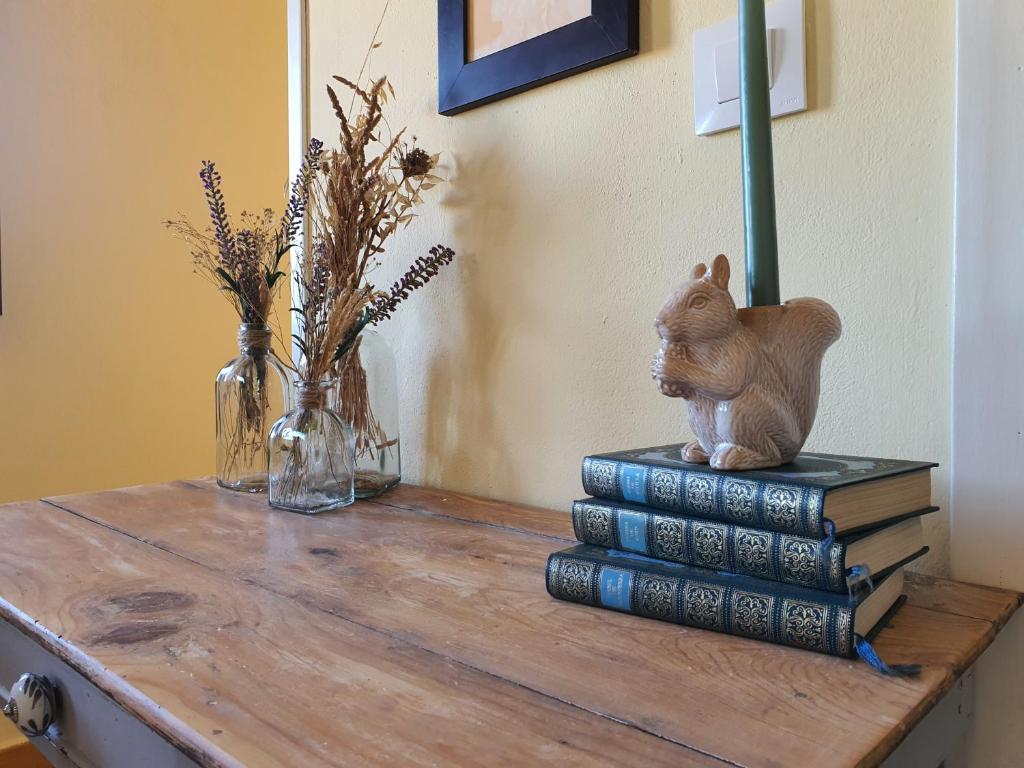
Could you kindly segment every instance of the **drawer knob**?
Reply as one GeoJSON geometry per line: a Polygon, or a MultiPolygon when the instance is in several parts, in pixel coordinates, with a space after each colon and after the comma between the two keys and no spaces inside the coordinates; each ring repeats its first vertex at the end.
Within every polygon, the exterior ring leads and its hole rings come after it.
{"type": "Polygon", "coordinates": [[[35,737],[43,735],[54,721],[57,714],[57,703],[56,690],[52,683],[44,676],[30,673],[25,673],[11,687],[10,699],[3,708],[3,714],[14,722],[25,735],[35,737]]]}

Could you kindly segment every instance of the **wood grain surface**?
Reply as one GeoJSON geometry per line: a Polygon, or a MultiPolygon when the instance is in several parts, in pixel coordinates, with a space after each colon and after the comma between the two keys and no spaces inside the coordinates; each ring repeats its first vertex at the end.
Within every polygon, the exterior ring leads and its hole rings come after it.
{"type": "Polygon", "coordinates": [[[551,760],[566,763],[774,766],[783,765],[874,765],[886,756],[974,661],[1021,602],[1019,594],[931,579],[910,579],[909,600],[875,642],[887,661],[925,663],[920,679],[887,679],[856,662],[554,601],[543,590],[545,557],[573,539],[569,515],[404,486],[378,500],[312,518],[271,510],[262,498],[221,491],[205,480],[55,498],[44,503],[1,507],[0,592],[8,612],[16,610],[60,636],[59,641],[121,683],[118,701],[210,764],[286,765],[300,753],[308,765],[379,764],[529,765],[551,760]]]}
{"type": "Polygon", "coordinates": [[[615,766],[636,759],[656,765],[710,766],[718,762],[549,697],[543,697],[372,630],[224,576],[41,502],[0,508],[4,537],[0,539],[0,617],[32,632],[36,622],[50,629],[40,640],[200,764],[221,766],[436,765],[518,765],[551,762],[615,766]]]}

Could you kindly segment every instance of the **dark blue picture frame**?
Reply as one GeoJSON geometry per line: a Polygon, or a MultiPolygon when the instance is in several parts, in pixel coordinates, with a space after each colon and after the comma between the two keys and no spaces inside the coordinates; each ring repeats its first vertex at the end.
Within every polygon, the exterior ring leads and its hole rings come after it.
{"type": "Polygon", "coordinates": [[[439,114],[453,115],[561,78],[639,53],[639,0],[593,0],[590,16],[468,63],[466,52],[467,26],[467,0],[438,0],[439,114]]]}

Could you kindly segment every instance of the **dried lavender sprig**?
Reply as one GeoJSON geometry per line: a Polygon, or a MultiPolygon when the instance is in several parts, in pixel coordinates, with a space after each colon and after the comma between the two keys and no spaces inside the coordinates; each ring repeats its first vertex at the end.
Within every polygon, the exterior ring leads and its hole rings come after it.
{"type": "Polygon", "coordinates": [[[402,301],[408,298],[411,292],[426,285],[432,277],[437,275],[441,267],[450,263],[455,258],[455,252],[449,247],[439,244],[430,249],[429,256],[417,258],[401,279],[393,284],[390,292],[377,298],[369,307],[369,322],[375,325],[390,317],[402,301]]]}
{"type": "Polygon", "coordinates": [[[281,221],[279,247],[283,249],[291,245],[299,230],[303,219],[309,198],[313,177],[320,163],[323,151],[323,142],[315,138],[311,138],[298,173],[293,183],[289,200],[281,221]]]}
{"type": "Polygon", "coordinates": [[[336,350],[334,357],[335,361],[342,359],[352,347],[360,332],[369,324],[376,325],[390,317],[397,307],[413,291],[427,284],[431,278],[437,275],[441,266],[451,263],[456,253],[449,247],[439,244],[430,249],[430,257],[418,257],[410,268],[400,280],[394,283],[390,292],[380,296],[368,305],[360,318],[350,329],[336,350]]]}
{"type": "Polygon", "coordinates": [[[199,175],[203,184],[213,226],[215,238],[217,244],[222,265],[229,269],[234,267],[236,260],[235,243],[228,218],[221,188],[221,177],[213,161],[203,161],[199,175]]]}

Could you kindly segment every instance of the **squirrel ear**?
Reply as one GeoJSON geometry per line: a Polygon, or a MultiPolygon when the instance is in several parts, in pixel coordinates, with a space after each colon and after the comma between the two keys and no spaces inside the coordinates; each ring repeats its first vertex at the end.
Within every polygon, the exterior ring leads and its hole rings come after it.
{"type": "Polygon", "coordinates": [[[699,279],[703,277],[707,271],[707,266],[703,263],[698,263],[693,269],[691,273],[691,279],[699,279]]]}
{"type": "Polygon", "coordinates": [[[723,290],[727,289],[730,276],[730,267],[728,259],[724,254],[719,254],[714,260],[712,265],[710,277],[713,283],[723,290]]]}

